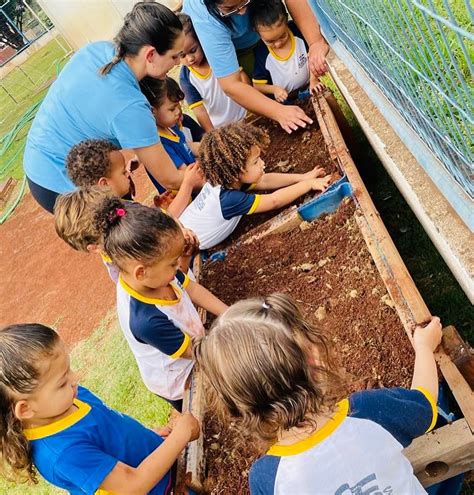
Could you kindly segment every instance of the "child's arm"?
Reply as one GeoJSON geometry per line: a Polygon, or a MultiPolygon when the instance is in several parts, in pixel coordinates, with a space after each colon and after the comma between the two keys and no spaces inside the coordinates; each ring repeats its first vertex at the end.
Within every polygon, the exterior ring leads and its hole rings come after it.
{"type": "Polygon", "coordinates": [[[273,173],[264,174],[260,180],[255,185],[254,190],[269,190],[282,188],[308,179],[313,179],[324,176],[325,172],[323,168],[316,167],[309,172],[302,174],[273,173]]]}
{"type": "Polygon", "coordinates": [[[228,307],[228,306],[215,296],[208,290],[204,287],[198,283],[191,280],[189,280],[186,290],[190,297],[193,303],[199,306],[213,314],[217,316],[224,312],[228,307]]]}
{"type": "Polygon", "coordinates": [[[241,68],[240,72],[241,80],[244,83],[250,85],[252,85],[252,83],[249,77],[245,71],[241,68]]]}
{"type": "Polygon", "coordinates": [[[270,194],[265,194],[260,196],[260,200],[254,212],[255,213],[259,213],[273,210],[285,206],[311,190],[325,190],[328,186],[331,178],[329,175],[319,179],[312,179],[303,181],[278,190],[270,194]]]}
{"type": "Polygon", "coordinates": [[[434,352],[440,343],[442,336],[442,329],[439,317],[433,317],[429,324],[425,327],[417,326],[413,335],[413,343],[415,351],[415,360],[412,384],[410,388],[425,388],[431,395],[436,403],[438,394],[438,381],[437,368],[434,356],[434,352]]]}
{"type": "Polygon", "coordinates": [[[195,157],[197,157],[199,153],[200,143],[201,142],[187,141],[186,142],[187,144],[191,150],[195,157]]]}
{"type": "Polygon", "coordinates": [[[201,171],[198,163],[196,163],[187,166],[184,175],[183,181],[176,196],[168,207],[167,212],[175,217],[179,217],[188,205],[194,188],[201,186],[203,180],[201,171]]]}
{"type": "Polygon", "coordinates": [[[205,131],[206,132],[208,132],[214,128],[206,108],[205,108],[204,104],[200,104],[200,105],[193,108],[193,111],[200,125],[205,131]]]}
{"type": "Polygon", "coordinates": [[[310,93],[314,95],[322,94],[326,88],[326,86],[321,82],[317,76],[315,76],[311,71],[310,76],[310,83],[309,85],[310,93]]]}
{"type": "Polygon", "coordinates": [[[253,86],[259,91],[264,94],[270,95],[274,97],[277,102],[283,103],[288,97],[288,92],[284,89],[280,87],[275,85],[271,85],[264,83],[258,83],[254,81],[253,86]]]}
{"type": "Polygon", "coordinates": [[[198,438],[200,433],[200,425],[196,418],[189,413],[183,413],[176,421],[172,431],[160,446],[149,455],[135,468],[122,462],[118,462],[110,473],[103,481],[100,486],[102,490],[125,495],[145,494],[150,492],[172,467],[182,450],[186,447],[187,443],[198,438]]]}

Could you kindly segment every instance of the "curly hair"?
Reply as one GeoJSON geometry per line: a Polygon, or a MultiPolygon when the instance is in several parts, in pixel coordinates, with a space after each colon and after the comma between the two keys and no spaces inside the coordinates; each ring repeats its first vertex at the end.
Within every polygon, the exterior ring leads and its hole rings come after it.
{"type": "Polygon", "coordinates": [[[100,186],[93,186],[86,188],[80,188],[72,192],[63,195],[59,195],[55,203],[54,209],[55,229],[59,237],[75,250],[87,252],[87,247],[92,244],[99,244],[101,236],[94,222],[94,214],[96,206],[106,198],[114,196],[109,188],[100,186]]]}
{"type": "Polygon", "coordinates": [[[111,172],[112,165],[110,159],[110,152],[120,150],[116,145],[106,140],[92,139],[85,140],[73,146],[70,150],[66,158],[66,167],[68,175],[74,184],[79,187],[84,187],[96,185],[101,177],[109,177],[111,172]]]}
{"type": "Polygon", "coordinates": [[[292,428],[306,426],[317,427],[313,418],[320,413],[333,411],[336,403],[345,393],[335,369],[327,339],[323,331],[305,321],[298,307],[288,295],[275,293],[265,298],[255,298],[241,301],[233,305],[215,321],[208,335],[193,342],[194,358],[203,376],[210,400],[210,406],[224,418],[234,420],[242,431],[265,442],[274,443],[282,432],[292,428]]]}
{"type": "Polygon", "coordinates": [[[123,260],[128,259],[138,260],[146,264],[150,264],[166,253],[169,245],[170,240],[182,235],[181,230],[177,222],[170,216],[158,209],[145,206],[138,203],[125,202],[115,197],[104,199],[95,210],[94,222],[97,229],[101,234],[103,249],[113,262],[120,270],[124,269],[123,260]]]}
{"type": "Polygon", "coordinates": [[[251,147],[255,145],[264,150],[269,144],[270,140],[268,135],[264,130],[246,123],[235,123],[215,129],[214,129],[204,135],[199,150],[199,159],[201,168],[207,181],[214,186],[219,185],[228,188],[239,179],[239,175],[245,170],[251,147]]]}

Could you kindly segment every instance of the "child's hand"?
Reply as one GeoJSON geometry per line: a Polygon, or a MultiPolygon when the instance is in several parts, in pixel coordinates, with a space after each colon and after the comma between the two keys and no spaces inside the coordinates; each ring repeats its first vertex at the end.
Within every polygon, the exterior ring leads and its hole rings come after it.
{"type": "Polygon", "coordinates": [[[442,335],[442,328],[440,320],[438,317],[432,317],[431,321],[424,327],[417,325],[414,331],[413,338],[413,343],[415,351],[425,348],[427,348],[433,352],[436,350],[441,341],[442,335]]]}
{"type": "Polygon", "coordinates": [[[164,193],[155,196],[153,202],[154,200],[154,206],[162,209],[167,210],[170,205],[173,201],[175,197],[174,193],[171,191],[165,191],[164,193]]]}
{"type": "Polygon", "coordinates": [[[183,183],[185,183],[193,188],[193,189],[200,188],[204,185],[204,178],[200,166],[198,162],[194,162],[193,164],[188,165],[184,173],[183,183]]]}
{"type": "Polygon", "coordinates": [[[173,428],[173,432],[178,431],[183,433],[189,435],[189,441],[196,440],[200,435],[200,423],[191,413],[187,412],[182,414],[179,418],[177,418],[173,428]]]}
{"type": "Polygon", "coordinates": [[[311,185],[311,189],[314,190],[324,191],[329,186],[331,179],[331,175],[326,175],[325,177],[318,179],[311,179],[310,181],[311,185]]]}
{"type": "Polygon", "coordinates": [[[323,93],[326,89],[326,87],[319,79],[315,78],[311,78],[309,87],[311,95],[318,95],[323,93]]]}
{"type": "Polygon", "coordinates": [[[284,89],[278,86],[274,86],[274,91],[273,91],[276,102],[277,101],[281,103],[283,103],[288,97],[288,92],[284,89]]]}
{"type": "Polygon", "coordinates": [[[198,238],[196,234],[191,230],[186,228],[182,228],[183,236],[184,234],[185,243],[183,252],[182,256],[190,256],[198,252],[200,243],[198,238]]]}
{"type": "Polygon", "coordinates": [[[324,168],[320,167],[315,167],[315,168],[308,172],[303,174],[301,180],[306,180],[313,179],[324,176],[326,172],[324,168]]]}

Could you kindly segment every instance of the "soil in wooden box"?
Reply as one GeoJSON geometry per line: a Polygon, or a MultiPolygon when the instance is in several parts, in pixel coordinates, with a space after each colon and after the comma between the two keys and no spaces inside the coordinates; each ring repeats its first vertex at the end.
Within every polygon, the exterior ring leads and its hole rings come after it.
{"type": "MultiPolygon", "coordinates": [[[[260,238],[252,243],[235,245],[229,249],[225,261],[206,264],[203,270],[202,283],[228,304],[250,296],[265,295],[278,291],[289,293],[299,302],[305,317],[324,326],[337,354],[338,364],[346,371],[351,390],[378,387],[409,386],[413,370],[414,354],[404,329],[394,309],[355,220],[355,206],[352,199],[346,199],[336,212],[311,223],[305,223],[292,231],[260,238]]],[[[210,493],[242,494],[249,493],[234,481],[245,472],[252,461],[252,449],[243,449],[241,441],[226,438],[224,445],[215,437],[225,428],[207,413],[206,452],[210,493]],[[210,443],[220,443],[219,463],[211,452],[210,443]],[[234,491],[233,485],[239,486],[239,491],[234,491]]],[[[253,459],[258,455],[254,450],[253,459]]]]}

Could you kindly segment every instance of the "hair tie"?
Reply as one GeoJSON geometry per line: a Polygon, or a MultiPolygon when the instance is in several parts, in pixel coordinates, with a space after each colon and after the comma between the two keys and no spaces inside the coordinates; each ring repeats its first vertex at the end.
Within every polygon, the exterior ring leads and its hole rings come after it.
{"type": "Polygon", "coordinates": [[[271,308],[271,307],[268,303],[264,301],[262,304],[262,308],[267,310],[271,308]]]}
{"type": "Polygon", "coordinates": [[[116,212],[117,216],[122,217],[126,215],[126,210],[123,208],[116,208],[116,212]]]}

